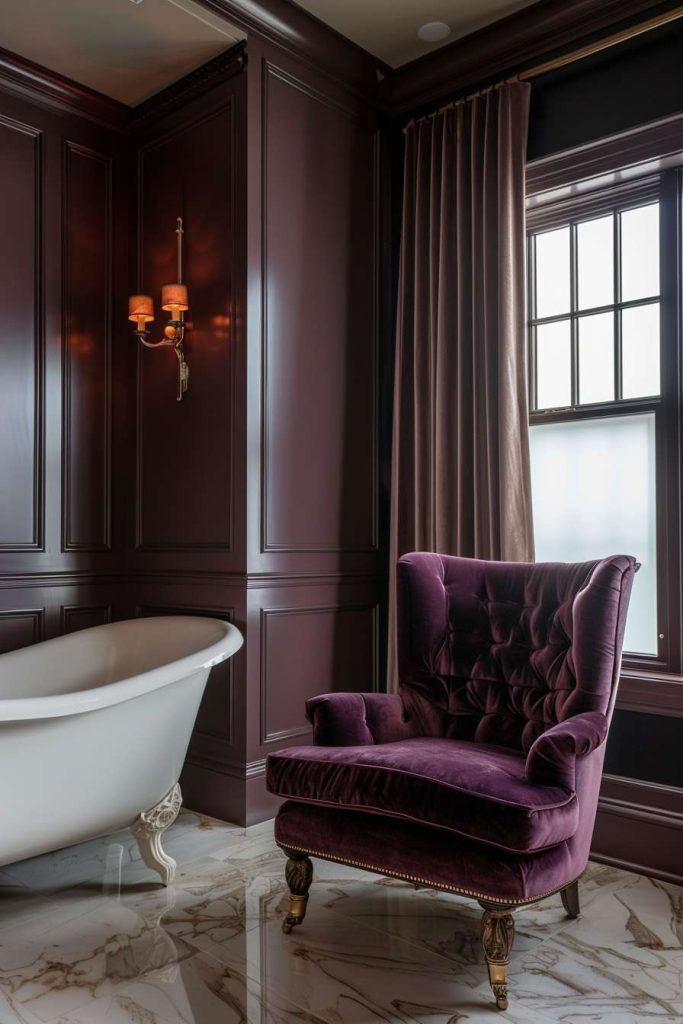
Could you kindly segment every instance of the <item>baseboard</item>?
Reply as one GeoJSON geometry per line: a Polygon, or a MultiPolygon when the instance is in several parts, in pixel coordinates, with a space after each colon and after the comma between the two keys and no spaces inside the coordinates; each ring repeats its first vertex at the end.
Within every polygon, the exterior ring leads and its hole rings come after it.
{"type": "Polygon", "coordinates": [[[186,761],[180,780],[184,806],[188,809],[201,814],[244,827],[246,823],[246,781],[210,768],[186,761]]]}
{"type": "Polygon", "coordinates": [[[193,811],[244,827],[253,825],[275,816],[282,800],[267,792],[265,781],[265,760],[260,760],[238,767],[234,766],[215,768],[187,759],[181,778],[184,806],[193,811]]]}
{"type": "Polygon", "coordinates": [[[591,858],[623,869],[677,883],[683,883],[683,789],[610,775],[606,775],[603,780],[591,850],[591,858]]]}

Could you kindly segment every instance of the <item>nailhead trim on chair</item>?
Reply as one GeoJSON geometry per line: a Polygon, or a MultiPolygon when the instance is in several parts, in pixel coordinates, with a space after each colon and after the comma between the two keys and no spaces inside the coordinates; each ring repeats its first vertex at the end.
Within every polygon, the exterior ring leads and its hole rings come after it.
{"type": "Polygon", "coordinates": [[[325,853],[289,844],[277,844],[284,852],[293,851],[333,862],[360,868],[412,883],[418,883],[437,890],[441,890],[479,899],[509,907],[527,906],[560,892],[580,879],[581,875],[560,887],[524,900],[504,899],[479,892],[442,883],[437,884],[431,881],[415,875],[401,874],[386,868],[354,860],[331,856],[325,853]]]}

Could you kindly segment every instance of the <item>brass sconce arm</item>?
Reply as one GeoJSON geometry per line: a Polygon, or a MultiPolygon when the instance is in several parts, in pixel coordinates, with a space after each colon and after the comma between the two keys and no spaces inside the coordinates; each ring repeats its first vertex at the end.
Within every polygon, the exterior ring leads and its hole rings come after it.
{"type": "Polygon", "coordinates": [[[149,331],[137,329],[134,333],[145,347],[151,349],[172,346],[178,359],[178,374],[177,401],[181,401],[184,393],[187,391],[189,378],[189,366],[185,359],[184,346],[185,325],[183,320],[170,320],[165,329],[165,338],[155,342],[148,340],[151,336],[149,331]]]}

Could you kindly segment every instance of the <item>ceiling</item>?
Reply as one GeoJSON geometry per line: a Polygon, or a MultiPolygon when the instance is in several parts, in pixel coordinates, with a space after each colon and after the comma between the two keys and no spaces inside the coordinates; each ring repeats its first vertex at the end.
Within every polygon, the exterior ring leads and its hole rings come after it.
{"type": "MultiPolygon", "coordinates": [[[[244,38],[244,33],[194,0],[0,0],[0,46],[133,107],[244,38]]],[[[531,4],[537,0],[292,0],[301,7],[392,67],[397,67],[531,4]],[[445,22],[452,31],[442,42],[426,43],[417,38],[417,30],[427,22],[445,22]]],[[[250,0],[244,0],[246,7],[253,6],[250,0]]]]}
{"type": "Polygon", "coordinates": [[[135,105],[233,45],[245,35],[192,0],[1,0],[0,46],[127,104],[135,105]]]}
{"type": "Polygon", "coordinates": [[[436,49],[527,6],[531,6],[537,0],[293,0],[301,7],[392,67],[397,67],[436,49]],[[417,38],[417,29],[428,22],[443,22],[451,28],[451,34],[440,43],[426,43],[417,38]]]}

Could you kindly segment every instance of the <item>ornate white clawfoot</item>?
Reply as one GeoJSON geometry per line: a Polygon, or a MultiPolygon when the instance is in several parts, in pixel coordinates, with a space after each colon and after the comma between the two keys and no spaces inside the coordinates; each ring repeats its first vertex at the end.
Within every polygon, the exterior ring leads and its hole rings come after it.
{"type": "Polygon", "coordinates": [[[137,841],[142,860],[151,869],[158,872],[164,885],[168,885],[173,879],[177,863],[162,849],[161,840],[163,832],[170,827],[178,816],[182,802],[181,788],[176,784],[159,803],[149,810],[140,814],[130,829],[137,841]]]}

